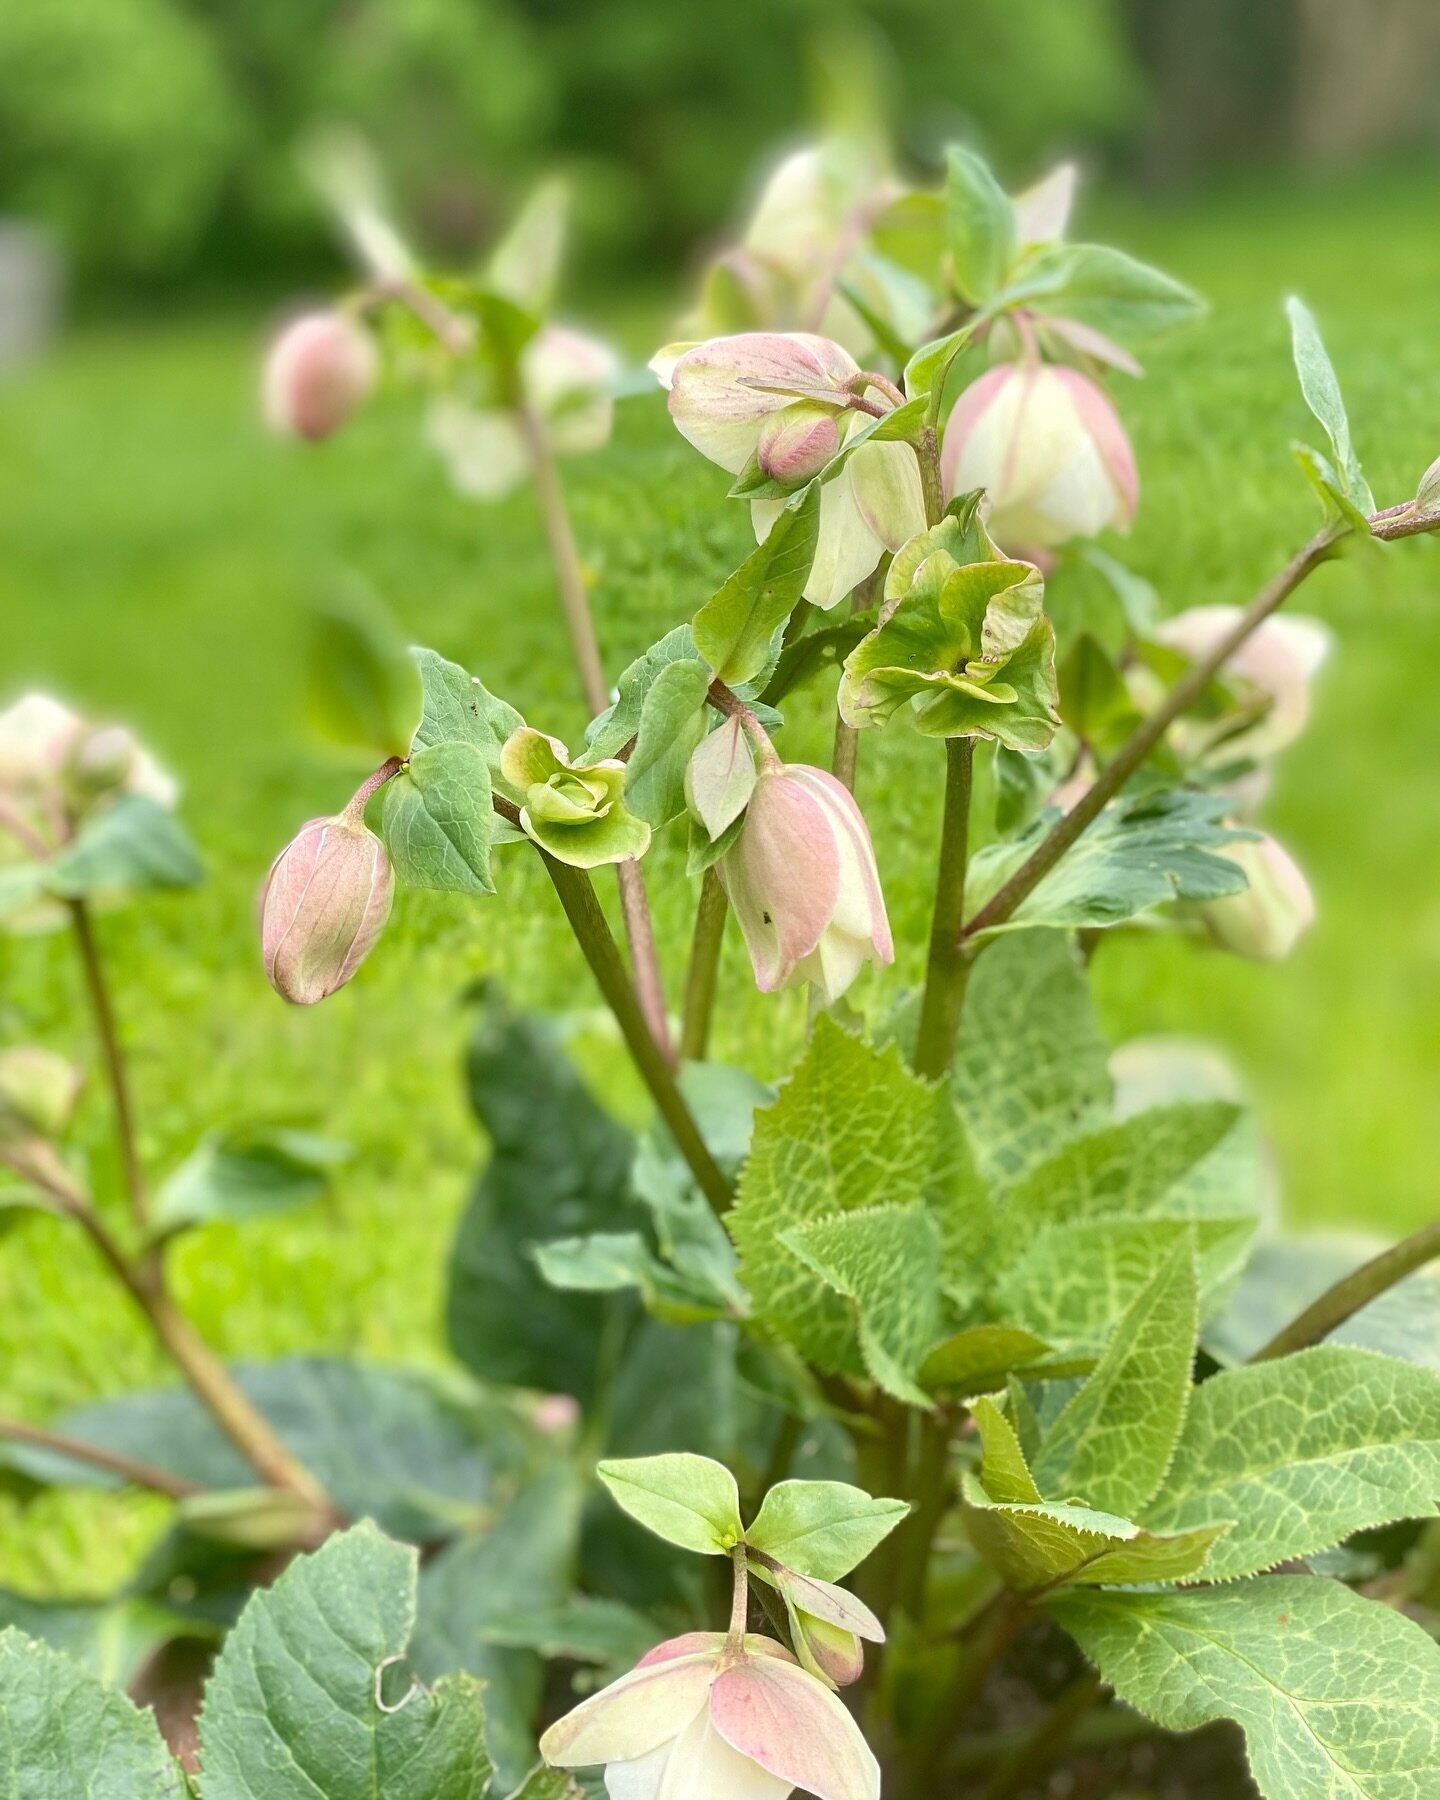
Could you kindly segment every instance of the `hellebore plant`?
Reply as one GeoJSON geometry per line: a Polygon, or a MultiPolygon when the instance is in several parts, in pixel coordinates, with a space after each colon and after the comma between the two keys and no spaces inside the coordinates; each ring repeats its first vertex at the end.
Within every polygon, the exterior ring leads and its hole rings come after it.
{"type": "MultiPolygon", "coordinates": [[[[602,381],[545,385],[560,225],[544,190],[476,283],[426,275],[350,161],[327,176],[368,274],[341,334],[282,342],[270,369],[284,428],[315,437],[359,395],[353,346],[317,376],[310,353],[367,330],[386,371],[424,384],[470,491],[500,489],[528,456],[590,724],[568,739],[359,604],[322,621],[318,715],[375,768],[337,818],[311,820],[276,861],[261,896],[262,964],[288,1000],[328,997],[379,953],[393,882],[489,903],[516,857],[538,859],[656,1112],[634,1133],[599,1104],[542,1024],[485,991],[467,1069],[491,1151],[449,1263],[446,1338],[475,1385],[320,1358],[231,1373],[197,1340],[165,1283],[173,1238],[314,1196],[338,1151],[291,1127],[213,1132],[149,1195],[89,905],[199,875],[138,748],[34,696],[0,718],[0,901],[10,918],[71,921],[100,1031],[134,1212],[122,1241],[81,1182],[66,1136],[77,1078],[43,1046],[0,1053],[0,1158],[34,1205],[79,1221],[182,1368],[196,1401],[116,1400],[91,1434],[0,1419],[9,1463],[36,1481],[102,1472],[170,1495],[179,1527],[124,1603],[198,1591],[230,1630],[208,1682],[190,1791],[217,1800],[276,1800],[291,1768],[316,1792],[349,1792],[357,1767],[387,1800],[577,1800],[757,1800],[1020,1796],[1069,1758],[1068,1787],[1136,1786],[1130,1742],[1231,1720],[1267,1800],[1419,1800],[1440,1782],[1440,1528],[1439,1223],[1374,1253],[1277,1233],[1264,1146],[1210,1060],[1131,1045],[1112,1063],[1089,1001],[1088,964],[1134,931],[1170,931],[1259,960],[1288,954],[1315,913],[1302,873],[1256,823],[1273,757],[1301,732],[1329,635],[1278,610],[1322,563],[1440,528],[1433,470],[1413,499],[1377,509],[1314,320],[1290,303],[1299,384],[1328,444],[1296,453],[1323,509],[1315,534],[1244,608],[1213,601],[1163,622],[1152,590],[1092,536],[1129,523],[1140,489],[1108,375],[1138,371],[1131,345],[1198,310],[1189,290],[1109,247],[1068,241],[1072,169],[1011,199],[975,155],[951,151],[943,190],[903,190],[882,164],[823,146],[782,167],[742,245],[710,271],[696,340],[657,356],[672,421],[748,506],[758,544],[713,594],[687,594],[662,636],[608,685],[554,460],[566,414],[598,442],[602,381]],[[940,840],[921,986],[897,989],[886,884],[887,743],[901,724],[933,749],[940,840]],[[806,1044],[780,1085],[709,1055],[731,910],[760,990],[806,1044]],[[676,1042],[639,862],[678,881],[682,856],[695,914],[676,1042]],[[822,686],[831,768],[783,755],[822,686]],[[244,1460],[191,1453],[198,1405],[244,1460]],[[617,867],[628,960],[591,878],[617,867]]],[[[94,1743],[133,1792],[185,1792],[153,1724],[44,1646],[0,1636],[0,1791],[93,1791],[94,1743]]],[[[1189,1750],[1145,1746],[1168,1791],[1192,1793],[1189,1750]]],[[[1245,1768],[1226,1739],[1218,1778],[1238,1793],[1245,1768]]]]}

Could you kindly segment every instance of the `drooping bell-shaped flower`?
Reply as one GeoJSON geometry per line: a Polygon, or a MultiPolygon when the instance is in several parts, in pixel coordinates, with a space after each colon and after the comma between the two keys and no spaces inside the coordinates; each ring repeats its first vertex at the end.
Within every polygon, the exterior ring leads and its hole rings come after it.
{"type": "Polygon", "coordinates": [[[268,352],[263,378],[263,404],[266,421],[278,432],[316,442],[338,431],[369,394],[378,373],[378,355],[369,334],[352,319],[337,311],[318,311],[293,320],[281,333],[268,352]]]}
{"type": "MultiPolygon", "coordinates": [[[[662,351],[650,365],[670,390],[670,413],[682,435],[712,461],[738,477],[754,457],[764,475],[796,487],[820,473],[864,421],[848,405],[850,385],[860,368],[838,343],[806,333],[747,333],[690,346],[676,355],[662,351]]],[[[896,551],[926,525],[919,465],[912,446],[896,441],[863,443],[822,487],[818,547],[803,596],[819,607],[831,607],[874,571],[885,551],[896,551]]],[[[784,507],[783,498],[753,499],[752,520],[758,541],[764,541],[784,507]]]]}
{"type": "Polygon", "coordinates": [[[84,729],[83,719],[68,706],[48,695],[36,692],[25,695],[0,713],[0,793],[16,796],[34,792],[57,778],[75,742],[84,729]]]}
{"type": "Polygon", "coordinates": [[[294,1004],[314,1004],[348,983],[377,941],[392,910],[394,883],[392,868],[381,841],[351,812],[308,821],[274,861],[258,897],[265,974],[278,994],[294,1004]]]}
{"type": "Polygon", "coordinates": [[[1131,448],[1117,413],[1101,389],[1078,370],[1031,362],[998,365],[969,386],[958,398],[945,428],[941,472],[948,497],[983,487],[989,498],[988,528],[997,543],[1013,554],[1047,550],[1073,539],[1091,537],[1107,527],[1127,527],[1138,503],[1138,477],[1131,448]]]}
{"type": "MultiPolygon", "coordinates": [[[[1223,672],[1253,689],[1262,703],[1268,702],[1255,724],[1240,732],[1226,730],[1224,753],[1228,760],[1270,756],[1292,743],[1303,732],[1310,715],[1312,682],[1331,651],[1332,632],[1320,621],[1302,614],[1279,613],[1262,622],[1228,661],[1223,672]]],[[[1189,609],[1164,621],[1155,633],[1159,641],[1195,661],[1213,652],[1241,620],[1240,607],[1215,603],[1189,609]]]]}
{"type": "Polygon", "coordinates": [[[765,993],[811,980],[830,1004],[845,992],[868,960],[884,966],[893,960],[893,945],[868,829],[853,796],[832,774],[812,766],[779,764],[759,774],[738,836],[717,867],[745,937],[758,987],[765,993]]]}
{"type": "Polygon", "coordinates": [[[853,1717],[829,1688],[799,1666],[782,1645],[753,1634],[734,1644],[719,1633],[694,1633],[659,1645],[632,1671],[552,1725],[539,1742],[542,1755],[551,1766],[578,1768],[604,1765],[606,1790],[613,1800],[783,1800],[797,1788],[819,1800],[879,1800],[880,1770],[853,1717]]]}
{"type": "Polygon", "coordinates": [[[1203,903],[1199,911],[1215,942],[1234,953],[1257,960],[1278,961],[1288,956],[1316,917],[1315,902],[1305,876],[1289,853],[1267,834],[1257,839],[1232,841],[1219,852],[1245,870],[1249,885],[1244,891],[1203,903]]]}

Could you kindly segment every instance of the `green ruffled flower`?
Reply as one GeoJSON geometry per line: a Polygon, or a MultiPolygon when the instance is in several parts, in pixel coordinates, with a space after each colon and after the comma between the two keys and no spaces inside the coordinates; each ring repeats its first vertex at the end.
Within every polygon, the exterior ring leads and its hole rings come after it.
{"type": "Polygon", "coordinates": [[[558,860],[582,869],[644,856],[650,842],[651,827],[624,808],[625,763],[615,758],[585,766],[573,767],[564,744],[532,728],[522,726],[511,735],[501,750],[501,776],[522,799],[520,823],[525,834],[558,860]]]}

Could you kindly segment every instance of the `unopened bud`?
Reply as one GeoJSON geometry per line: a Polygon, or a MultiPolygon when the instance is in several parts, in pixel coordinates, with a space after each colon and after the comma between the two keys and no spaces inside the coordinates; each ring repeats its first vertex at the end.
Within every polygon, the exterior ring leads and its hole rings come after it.
{"type": "Polygon", "coordinates": [[[68,1125],[82,1081],[81,1073],[59,1055],[38,1047],[20,1046],[0,1052],[0,1136],[37,1134],[46,1139],[58,1137],[68,1125]]]}
{"type": "Polygon", "coordinates": [[[315,1004],[348,982],[375,944],[389,916],[393,899],[394,875],[382,843],[357,818],[345,814],[308,821],[275,860],[260,893],[260,923],[265,970],[270,983],[283,998],[295,1004],[315,1004]]]}
{"type": "Polygon", "coordinates": [[[762,424],[757,442],[756,455],[760,470],[772,479],[787,485],[799,485],[817,475],[836,455],[840,447],[840,432],[834,409],[815,403],[798,403],[773,414],[762,424]]]}
{"type": "Polygon", "coordinates": [[[1422,510],[1440,509],[1440,458],[1437,458],[1429,467],[1421,478],[1417,488],[1416,502],[1422,510]]]}
{"type": "Polygon", "coordinates": [[[1265,836],[1255,840],[1240,840],[1227,845],[1222,853],[1244,870],[1250,883],[1244,891],[1202,904],[1201,913],[1211,934],[1222,947],[1252,959],[1272,961],[1285,959],[1314,920],[1317,911],[1308,883],[1294,859],[1271,837],[1265,836]]]}
{"type": "Polygon", "coordinates": [[[367,397],[376,377],[378,360],[372,340],[360,326],[340,312],[317,312],[297,318],[280,334],[269,352],[264,372],[263,397],[266,421],[278,432],[317,442],[335,432],[367,397]]]}

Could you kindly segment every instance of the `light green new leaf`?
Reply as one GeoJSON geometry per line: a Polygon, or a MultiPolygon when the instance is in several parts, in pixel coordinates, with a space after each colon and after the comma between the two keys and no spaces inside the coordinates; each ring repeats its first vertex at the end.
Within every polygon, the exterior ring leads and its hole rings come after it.
{"type": "Polygon", "coordinates": [[[1047,1604],[1123,1700],[1169,1730],[1188,1731],[1220,1717],[1235,1720],[1245,1732],[1251,1770],[1266,1800],[1426,1800],[1440,1790],[1440,1646],[1405,1616],[1329,1580],[1284,1575],[1190,1593],[1060,1594],[1047,1604]]]}
{"type": "Polygon", "coordinates": [[[977,960],[968,987],[965,1022],[954,1067],[954,1095],[982,1174],[996,1184],[1015,1180],[1077,1133],[1095,1128],[1109,1117],[1111,1094],[1107,1048],[1095,1020],[1087,980],[1069,940],[1061,933],[1023,933],[998,941],[977,960]]]}
{"type": "Polygon", "coordinates": [[[1023,273],[995,299],[993,310],[1022,305],[1071,319],[1124,343],[1132,343],[1193,320],[1204,311],[1204,303],[1194,291],[1156,269],[1109,245],[1063,244],[1047,248],[1026,263],[1023,273]]]}
{"type": "Polygon", "coordinates": [[[416,1620],[417,1553],[365,1523],[331,1539],[320,1551],[292,1562],[271,1588],[253,1595],[226,1642],[208,1684],[200,1731],[205,1800],[313,1800],[318,1790],[329,1800],[473,1800],[491,1774],[478,1684],[467,1676],[447,1676],[430,1691],[398,1681],[395,1695],[382,1706],[379,1685],[386,1664],[405,1655],[416,1620]]]}
{"type": "Polygon", "coordinates": [[[399,880],[412,886],[442,891],[493,894],[490,855],[493,821],[491,769],[480,746],[470,741],[450,740],[413,752],[406,769],[391,779],[381,791],[379,830],[399,880]]]}
{"type": "Polygon", "coordinates": [[[525,721],[515,709],[488,691],[476,677],[427,648],[416,647],[410,652],[420,673],[423,693],[423,713],[413,739],[412,752],[452,742],[472,743],[485,758],[493,780],[498,780],[500,752],[505,742],[525,721]]]}
{"type": "Polygon", "coordinates": [[[785,1244],[781,1234],[838,1214],[881,1204],[906,1205],[924,1196],[935,1172],[937,1111],[935,1090],[908,1071],[896,1045],[878,1051],[822,1014],[817,1022],[804,1058],[782,1087],[774,1105],[757,1112],[752,1148],[741,1174],[737,1201],[725,1220],[741,1257],[741,1276],[757,1315],[824,1369],[861,1376],[867,1372],[858,1351],[853,1306],[816,1279],[813,1268],[785,1244]]]}
{"type": "Polygon", "coordinates": [[[407,756],[424,708],[421,674],[399,630],[382,604],[363,588],[354,588],[318,607],[313,621],[309,671],[309,702],[312,721],[323,736],[348,748],[382,756],[407,756]]]}
{"type": "Polygon", "coordinates": [[[728,1469],[711,1459],[687,1453],[600,1462],[597,1472],[619,1505],[649,1530],[680,1547],[702,1554],[727,1554],[743,1534],[736,1481],[728,1469]]]}
{"type": "Polygon", "coordinates": [[[554,297],[562,263],[570,206],[569,184],[558,176],[540,180],[528,194],[489,257],[485,275],[488,286],[515,305],[543,318],[554,297]]]}
{"type": "MultiPolygon", "coordinates": [[[[1252,834],[1230,828],[1222,822],[1232,803],[1225,797],[1176,787],[1113,802],[1029,894],[1008,920],[986,935],[1035,927],[1076,929],[1114,927],[1162,903],[1178,900],[1203,901],[1243,891],[1247,879],[1238,864],[1218,852],[1226,845],[1252,834]]],[[[1021,834],[985,847],[972,859],[967,879],[967,914],[977,911],[1030,856],[1061,815],[1048,807],[1021,834]]]]}
{"type": "Polygon", "coordinates": [[[790,1480],[779,1483],[768,1491],[756,1518],[745,1534],[747,1543],[797,1572],[825,1581],[839,1581],[868,1556],[910,1512],[903,1500],[872,1497],[860,1489],[841,1482],[790,1480]]]}
{"type": "Polygon", "coordinates": [[[952,147],[947,156],[947,189],[948,242],[954,286],[961,298],[976,306],[984,305],[999,288],[1016,254],[1016,231],[1013,207],[983,159],[967,149],[952,147]]]}
{"type": "Polygon", "coordinates": [[[988,1499],[1001,1503],[1026,1505],[1043,1503],[1043,1496],[1029,1466],[1015,1429],[991,1399],[982,1396],[971,1410],[980,1435],[983,1459],[980,1474],[981,1485],[988,1499]]]}
{"type": "Polygon", "coordinates": [[[302,1205],[326,1192],[333,1167],[349,1159],[349,1146],[303,1131],[283,1128],[249,1127],[209,1134],[157,1190],[150,1210],[149,1223],[152,1235],[160,1238],[187,1227],[217,1220],[243,1222],[302,1205]]]}
{"type": "Polygon", "coordinates": [[[615,757],[637,733],[646,696],[661,672],[673,662],[695,660],[697,651],[689,624],[683,624],[667,633],[626,668],[617,682],[617,698],[612,706],[592,720],[585,733],[585,751],[577,760],[577,766],[615,757]]]}
{"type": "MultiPolygon", "coordinates": [[[[1179,1436],[1189,1396],[1199,1307],[1192,1247],[1187,1243],[1180,1245],[1122,1315],[1096,1367],[1050,1427],[1035,1463],[1035,1478],[1045,1493],[1082,1496],[1087,1505],[1137,1518],[1161,1484],[1179,1436]]],[[[1204,1523],[1240,1516],[1221,1509],[1209,1515],[1204,1523]]]]}
{"type": "Polygon", "coordinates": [[[176,889],[194,887],[204,880],[205,868],[186,830],[170,812],[148,796],[127,793],[84,822],[73,841],[51,861],[38,867],[34,884],[62,898],[75,899],[116,891],[176,889]]]}
{"type": "Polygon", "coordinates": [[[1207,1554],[1226,1528],[1222,1524],[1168,1537],[1152,1533],[1121,1517],[1068,1503],[1016,1503],[992,1501],[979,1482],[968,1476],[963,1481],[963,1514],[966,1530],[979,1555],[1017,1592],[1030,1594],[1064,1585],[1144,1584],[1183,1580],[1203,1570],[1207,1554]]]}
{"type": "Polygon", "coordinates": [[[922,1204],[886,1205],[847,1213],[782,1232],[780,1242],[853,1307],[863,1362],[870,1377],[887,1392],[910,1404],[927,1407],[930,1401],[916,1378],[921,1363],[939,1333],[941,1316],[940,1268],[941,1244],[937,1225],[922,1204]]]}
{"type": "Polygon", "coordinates": [[[991,1392],[1002,1387],[1011,1371],[1022,1370],[1048,1356],[1052,1347],[1043,1339],[1023,1328],[1007,1325],[968,1326],[935,1348],[926,1358],[920,1372],[921,1383],[929,1389],[947,1389],[960,1398],[991,1392]]]}
{"type": "Polygon", "coordinates": [[[1168,1477],[1158,1498],[1141,1516],[1156,1530],[1178,1530],[1222,1518],[1238,1521],[1208,1569],[1218,1579],[1244,1575],[1333,1546],[1356,1531],[1405,1518],[1433,1516],[1440,1507],[1440,1377],[1425,1369],[1365,1350],[1325,1344],[1286,1358],[1221,1373],[1196,1389],[1168,1477]]]}
{"type": "Polygon", "coordinates": [[[943,400],[945,384],[953,364],[967,347],[976,329],[976,322],[972,321],[953,332],[921,345],[909,359],[904,368],[903,381],[904,390],[911,399],[926,398],[929,403],[929,415],[932,421],[937,419],[943,400]]]}
{"type": "Polygon", "coordinates": [[[710,841],[717,842],[739,820],[755,788],[757,776],[750,737],[739,716],[735,714],[702,741],[691,756],[684,776],[684,797],[691,814],[703,826],[710,841]]]}
{"type": "Polygon", "coordinates": [[[1363,515],[1375,512],[1374,498],[1364,477],[1352,441],[1349,424],[1338,380],[1312,313],[1298,297],[1291,297],[1285,305],[1292,332],[1292,345],[1296,369],[1306,403],[1329,437],[1345,498],[1363,515]]]}
{"type": "Polygon", "coordinates": [[[625,770],[625,804],[634,815],[658,829],[682,813],[685,807],[685,775],[690,756],[705,736],[705,698],[710,682],[710,671],[702,660],[695,658],[671,662],[660,670],[645,695],[640,712],[634,749],[625,770]]]}
{"type": "Polygon", "coordinates": [[[697,614],[693,623],[694,646],[710,664],[716,676],[732,688],[758,675],[768,662],[773,635],[799,602],[814,561],[819,529],[821,484],[812,481],[800,496],[782,512],[766,538],[697,614]]]}
{"type": "Polygon", "coordinates": [[[124,1695],[103,1685],[98,1677],[61,1652],[9,1628],[0,1633],[0,1792],[17,1800],[182,1800],[189,1790],[163,1741],[152,1712],[138,1710],[124,1695]]]}

